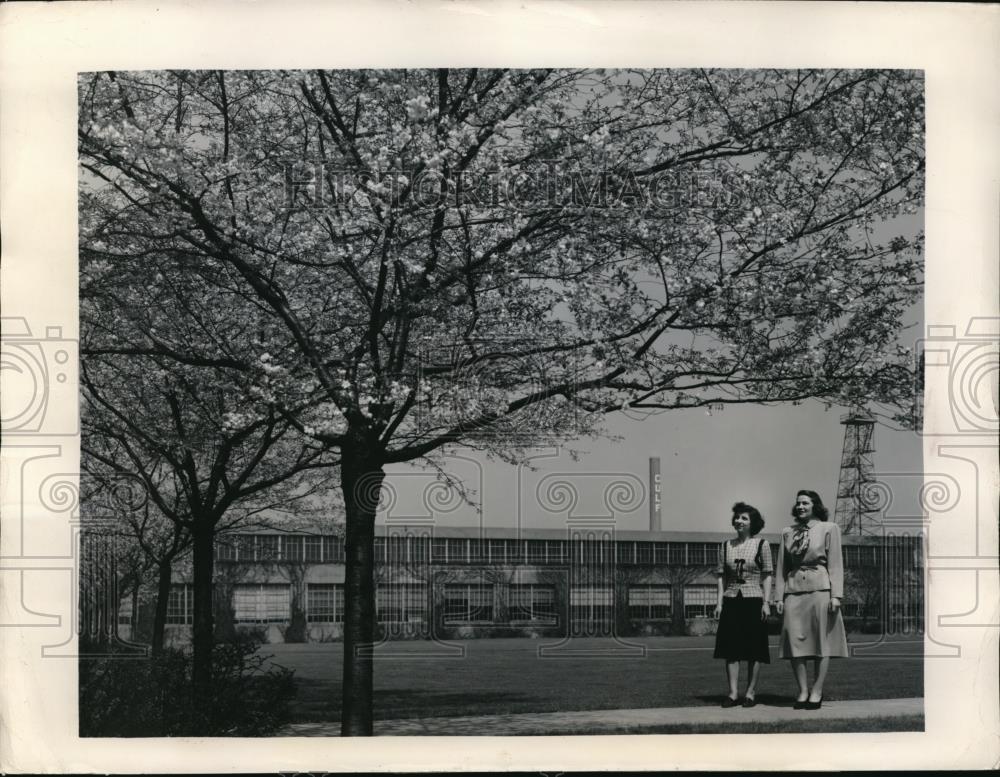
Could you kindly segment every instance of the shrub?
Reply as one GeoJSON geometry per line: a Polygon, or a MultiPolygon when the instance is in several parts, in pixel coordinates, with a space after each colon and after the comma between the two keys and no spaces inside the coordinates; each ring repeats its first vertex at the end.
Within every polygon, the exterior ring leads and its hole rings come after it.
{"type": "Polygon", "coordinates": [[[871,634],[881,634],[883,631],[883,626],[879,618],[866,618],[859,616],[846,616],[843,618],[846,631],[850,633],[871,634]]]}
{"type": "Polygon", "coordinates": [[[289,721],[290,703],[294,695],[293,671],[267,664],[268,657],[257,654],[258,642],[248,639],[239,640],[217,645],[213,652],[213,683],[208,692],[195,699],[191,679],[191,655],[185,651],[170,649],[155,657],[142,659],[115,657],[81,661],[79,667],[80,737],[199,736],[260,736],[272,733],[289,721]]]}
{"type": "Polygon", "coordinates": [[[691,636],[702,636],[715,634],[718,626],[718,621],[713,618],[709,618],[701,616],[697,616],[687,620],[686,624],[687,628],[687,634],[691,636]]]}

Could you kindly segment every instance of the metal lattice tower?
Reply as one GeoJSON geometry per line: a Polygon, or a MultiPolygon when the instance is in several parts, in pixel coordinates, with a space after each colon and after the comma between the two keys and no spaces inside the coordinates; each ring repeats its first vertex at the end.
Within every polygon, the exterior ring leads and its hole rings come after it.
{"type": "Polygon", "coordinates": [[[845,431],[835,513],[835,520],[844,534],[869,535],[878,533],[879,524],[876,510],[872,509],[872,495],[867,489],[874,481],[873,456],[874,452],[873,437],[875,419],[863,410],[855,409],[841,417],[841,424],[845,426],[845,431]]]}

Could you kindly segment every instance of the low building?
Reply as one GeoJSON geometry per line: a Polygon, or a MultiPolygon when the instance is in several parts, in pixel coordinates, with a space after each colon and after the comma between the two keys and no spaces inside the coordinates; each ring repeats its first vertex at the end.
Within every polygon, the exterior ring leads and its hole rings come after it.
{"type": "MultiPolygon", "coordinates": [[[[431,638],[614,636],[708,633],[714,630],[713,613],[716,601],[716,569],[720,545],[730,534],[663,531],[616,531],[605,526],[563,529],[445,528],[434,526],[379,526],[375,542],[377,619],[380,639],[431,638]]],[[[215,573],[216,624],[222,635],[250,631],[267,642],[337,641],[343,636],[345,563],[343,539],[333,534],[258,532],[221,536],[217,543],[215,573]]],[[[918,534],[888,537],[844,537],[846,578],[844,608],[850,630],[920,633],[923,629],[923,580],[922,537],[918,534]]],[[[189,568],[178,568],[166,611],[168,645],[188,641],[193,611],[189,568]]],[[[151,608],[136,607],[127,596],[121,603],[119,625],[123,637],[141,640],[151,608]]],[[[774,556],[778,537],[768,536],[774,556]]]]}

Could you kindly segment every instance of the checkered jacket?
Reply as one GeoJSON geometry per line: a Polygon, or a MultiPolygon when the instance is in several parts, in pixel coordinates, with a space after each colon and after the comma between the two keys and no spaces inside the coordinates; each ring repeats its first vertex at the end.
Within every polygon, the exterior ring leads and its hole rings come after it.
{"type": "Polygon", "coordinates": [[[762,579],[773,574],[774,568],[769,543],[761,537],[750,537],[741,542],[736,539],[726,541],[721,544],[719,555],[719,564],[716,568],[715,574],[724,578],[724,597],[735,597],[740,593],[745,597],[763,598],[762,579]]]}

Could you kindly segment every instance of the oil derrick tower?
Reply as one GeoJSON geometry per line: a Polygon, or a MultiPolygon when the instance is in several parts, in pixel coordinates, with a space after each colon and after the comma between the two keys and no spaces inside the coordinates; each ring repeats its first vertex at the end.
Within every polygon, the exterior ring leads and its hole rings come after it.
{"type": "Polygon", "coordinates": [[[841,424],[845,426],[845,431],[835,513],[835,520],[844,535],[868,535],[877,533],[878,521],[867,488],[874,482],[873,457],[874,452],[873,437],[875,419],[864,410],[855,409],[841,417],[841,424]]]}

